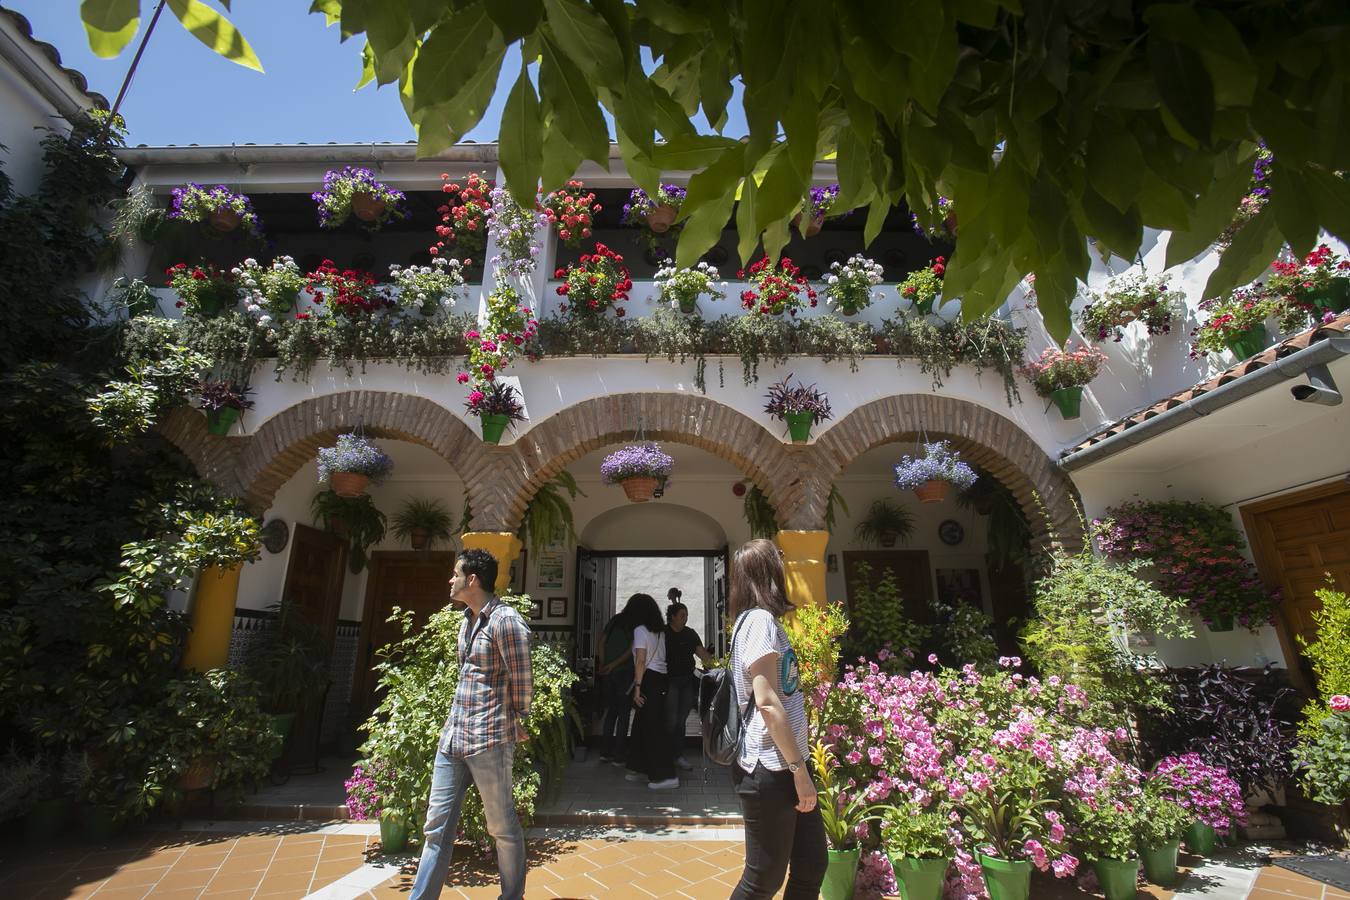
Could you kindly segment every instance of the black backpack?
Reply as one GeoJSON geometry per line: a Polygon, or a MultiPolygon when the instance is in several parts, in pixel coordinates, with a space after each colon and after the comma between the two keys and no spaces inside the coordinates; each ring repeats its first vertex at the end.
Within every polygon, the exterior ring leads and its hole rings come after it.
{"type": "MultiPolygon", "coordinates": [[[[734,673],[723,668],[708,670],[701,676],[699,690],[699,706],[704,753],[715,764],[729,766],[737,759],[743,738],[743,729],[753,710],[753,693],[742,710],[735,702],[735,684],[734,673]]],[[[731,647],[734,654],[735,641],[742,619],[733,630],[731,647]]]]}

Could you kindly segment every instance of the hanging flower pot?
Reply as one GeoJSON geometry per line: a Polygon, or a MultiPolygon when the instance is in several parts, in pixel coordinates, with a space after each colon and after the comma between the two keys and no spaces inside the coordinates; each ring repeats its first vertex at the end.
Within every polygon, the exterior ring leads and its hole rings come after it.
{"type": "Polygon", "coordinates": [[[891,857],[892,869],[904,900],[941,900],[946,874],[950,861],[944,858],[891,857]]]}
{"type": "Polygon", "coordinates": [[[948,482],[939,480],[931,480],[914,488],[913,492],[922,503],[940,503],[946,499],[949,487],[948,482]]]}
{"type": "Polygon", "coordinates": [[[224,184],[208,188],[195,182],[172,189],[172,203],[166,218],[204,226],[210,235],[219,235],[235,231],[242,224],[247,232],[257,237],[262,236],[261,222],[252,207],[251,200],[245,195],[232,192],[224,184]]]}
{"type": "Polygon", "coordinates": [[[799,230],[804,238],[815,237],[823,228],[824,215],[819,215],[812,217],[802,228],[802,213],[797,213],[792,220],[791,225],[799,230]]]}
{"type": "Polygon", "coordinates": [[[809,441],[811,428],[816,421],[825,421],[831,418],[832,412],[828,399],[824,393],[814,385],[804,385],[800,381],[794,386],[789,383],[792,378],[790,373],[785,379],[770,386],[766,394],[765,412],[787,423],[793,443],[805,443],[809,441]]]}
{"type": "Polygon", "coordinates": [[[216,231],[222,233],[231,233],[241,224],[243,217],[241,213],[229,208],[218,208],[209,213],[209,224],[216,231]]]}
{"type": "Polygon", "coordinates": [[[1207,625],[1209,631],[1217,633],[1224,633],[1233,631],[1235,624],[1235,616],[1231,613],[1227,614],[1216,614],[1207,625]]]}
{"type": "Polygon", "coordinates": [[[1136,896],[1136,885],[1141,861],[1137,858],[1123,860],[1111,858],[1101,858],[1093,861],[1094,871],[1103,889],[1106,900],[1133,900],[1136,896]]]}
{"type": "Polygon", "coordinates": [[[1106,355],[1096,347],[1082,346],[1076,349],[1063,350],[1057,347],[1046,348],[1037,359],[1024,364],[1020,369],[1033,383],[1038,394],[1051,399],[1065,420],[1073,420],[1080,416],[1083,388],[1098,376],[1106,362],[1106,355]]]}
{"type": "Polygon", "coordinates": [[[673,469],[673,458],[662,451],[658,443],[645,441],[626,446],[604,458],[601,467],[602,481],[606,484],[620,484],[631,502],[645,502],[652,499],[658,489],[663,489],[673,469]]]}
{"type": "Polygon", "coordinates": [[[1307,300],[1321,312],[1332,312],[1337,313],[1345,311],[1350,305],[1350,279],[1338,278],[1332,280],[1326,287],[1311,291],[1307,295],[1307,300]]]}
{"type": "Polygon", "coordinates": [[[1051,393],[1051,398],[1065,420],[1073,420],[1080,417],[1083,388],[1082,385],[1056,389],[1051,393]]]}
{"type": "Polygon", "coordinates": [[[688,296],[684,296],[677,299],[679,312],[688,315],[695,313],[697,308],[696,303],[696,297],[688,296]]]}
{"type": "Polygon", "coordinates": [[[662,204],[657,206],[646,214],[647,227],[654,233],[661,234],[668,232],[673,224],[678,213],[678,207],[662,204]]]}
{"type": "Polygon", "coordinates": [[[327,481],[334,493],[341,497],[352,498],[362,495],[371,481],[378,482],[392,471],[393,462],[382,450],[361,435],[348,433],[337,436],[335,447],[321,448],[318,453],[319,481],[327,481]]]}
{"type": "Polygon", "coordinates": [[[805,443],[809,441],[811,429],[815,419],[815,414],[808,411],[804,412],[786,413],[785,418],[789,427],[791,438],[794,443],[805,443]]]}
{"type": "Polygon", "coordinates": [[[430,531],[425,528],[414,528],[410,530],[409,539],[412,549],[417,550],[424,550],[428,545],[430,538],[430,531]]]}
{"type": "Polygon", "coordinates": [[[628,499],[633,502],[647,502],[654,498],[655,491],[660,483],[659,479],[650,477],[633,477],[622,480],[621,485],[628,499]]]}
{"type": "Polygon", "coordinates": [[[384,198],[366,191],[358,191],[353,193],[351,203],[353,214],[359,219],[365,222],[373,222],[379,220],[389,206],[384,198]]]}
{"type": "MultiPolygon", "coordinates": [[[[485,443],[499,444],[507,424],[513,421],[521,421],[525,419],[523,403],[515,387],[502,380],[483,381],[471,390],[465,402],[466,412],[479,417],[482,436],[485,443]]],[[[467,380],[467,375],[461,375],[461,380],[467,380]]]]}
{"type": "Polygon", "coordinates": [[[1139,851],[1146,878],[1149,882],[1164,887],[1172,887],[1177,879],[1177,863],[1180,840],[1174,840],[1160,847],[1152,848],[1140,847],[1139,851]]]}
{"type": "Polygon", "coordinates": [[[1032,863],[1026,860],[1007,860],[976,853],[990,900],[1027,900],[1029,893],[1029,886],[1032,863]]]}
{"type": "Polygon", "coordinates": [[[509,416],[505,414],[494,414],[488,413],[480,416],[480,425],[484,442],[495,445],[499,443],[506,427],[510,420],[509,416]]]}
{"type": "Polygon", "coordinates": [[[339,497],[351,498],[359,496],[365,492],[369,484],[370,478],[362,473],[344,472],[333,472],[329,478],[330,487],[339,497]]]}
{"type": "Polygon", "coordinates": [[[240,417],[241,411],[231,406],[216,410],[208,410],[206,413],[208,432],[213,435],[222,436],[228,435],[240,417]]]}
{"type": "Polygon", "coordinates": [[[940,502],[945,499],[949,485],[954,485],[961,490],[966,490],[976,482],[977,476],[972,468],[959,457],[946,440],[924,444],[925,456],[917,458],[906,455],[894,466],[896,486],[903,490],[913,490],[920,501],[927,503],[940,502]]]}
{"type": "Polygon", "coordinates": [[[878,536],[878,542],[884,548],[893,548],[898,540],[899,535],[896,531],[884,530],[878,536]]]}
{"type": "Polygon", "coordinates": [[[860,848],[855,847],[843,850],[827,849],[827,867],[824,880],[819,893],[822,900],[851,900],[854,894],[857,871],[861,854],[860,848]]]}

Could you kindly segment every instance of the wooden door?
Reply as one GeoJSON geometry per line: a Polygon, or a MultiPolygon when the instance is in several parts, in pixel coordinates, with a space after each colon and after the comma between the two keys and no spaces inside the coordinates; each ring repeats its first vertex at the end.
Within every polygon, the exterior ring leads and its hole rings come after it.
{"type": "Polygon", "coordinates": [[[347,558],[347,543],[330,533],[297,523],[294,528],[283,596],[306,620],[317,628],[325,648],[331,653],[335,641],[337,621],[341,605],[347,558]]]}
{"type": "Polygon", "coordinates": [[[928,624],[933,620],[929,602],[932,597],[932,577],[927,550],[879,550],[875,551],[844,551],[844,567],[847,595],[852,598],[855,583],[860,581],[859,564],[866,564],[870,569],[867,580],[868,587],[875,587],[889,570],[894,574],[907,617],[920,624],[928,624]]]}
{"type": "Polygon", "coordinates": [[[358,660],[354,701],[365,715],[376,705],[375,690],[379,676],[372,668],[380,660],[377,651],[402,637],[398,625],[387,621],[394,607],[413,611],[415,628],[421,628],[433,613],[440,611],[450,602],[449,587],[455,559],[454,552],[380,551],[371,554],[364,608],[361,650],[358,660]]]}
{"type": "Polygon", "coordinates": [[[1279,626],[1282,645],[1296,679],[1311,687],[1310,671],[1300,654],[1294,635],[1309,641],[1315,640],[1316,630],[1311,614],[1321,608],[1314,591],[1328,586],[1328,576],[1339,591],[1350,591],[1350,485],[1340,482],[1243,507],[1241,511],[1258,567],[1267,584],[1281,588],[1283,595],[1279,626]]]}

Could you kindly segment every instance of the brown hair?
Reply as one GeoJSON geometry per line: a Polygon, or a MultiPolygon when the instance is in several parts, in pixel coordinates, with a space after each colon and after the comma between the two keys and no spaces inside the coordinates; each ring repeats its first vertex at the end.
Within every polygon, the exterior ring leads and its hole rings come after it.
{"type": "Polygon", "coordinates": [[[765,609],[779,619],[793,607],[786,596],[784,569],[781,552],[772,541],[765,539],[754,539],[742,545],[733,556],[730,575],[729,612],[734,620],[743,611],[756,608],[765,609]]]}

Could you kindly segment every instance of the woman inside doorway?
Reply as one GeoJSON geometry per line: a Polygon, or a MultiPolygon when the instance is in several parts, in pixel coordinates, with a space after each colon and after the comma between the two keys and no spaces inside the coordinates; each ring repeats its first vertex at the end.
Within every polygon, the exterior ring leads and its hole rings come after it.
{"type": "Polygon", "coordinates": [[[646,780],[652,790],[670,790],[679,786],[670,749],[669,735],[665,728],[665,704],[668,685],[665,630],[658,604],[649,594],[634,594],[628,605],[636,605],[632,647],[634,674],[631,697],[636,713],[625,778],[631,781],[646,780]]]}
{"type": "Polygon", "coordinates": [[[612,616],[603,629],[598,672],[602,679],[601,686],[605,710],[602,721],[601,760],[621,767],[627,760],[631,702],[631,689],[634,681],[633,634],[636,627],[644,621],[644,605],[640,599],[648,595],[634,594],[628,601],[622,611],[612,616]]]}
{"type": "Polygon", "coordinates": [[[668,688],[666,700],[665,725],[671,741],[673,762],[683,771],[694,768],[683,756],[685,740],[686,722],[697,698],[697,681],[694,674],[694,660],[695,654],[706,666],[712,662],[713,657],[703,644],[697,632],[687,626],[689,614],[687,606],[680,601],[681,593],[678,588],[671,588],[667,594],[671,602],[666,611],[666,633],[668,688]]]}

